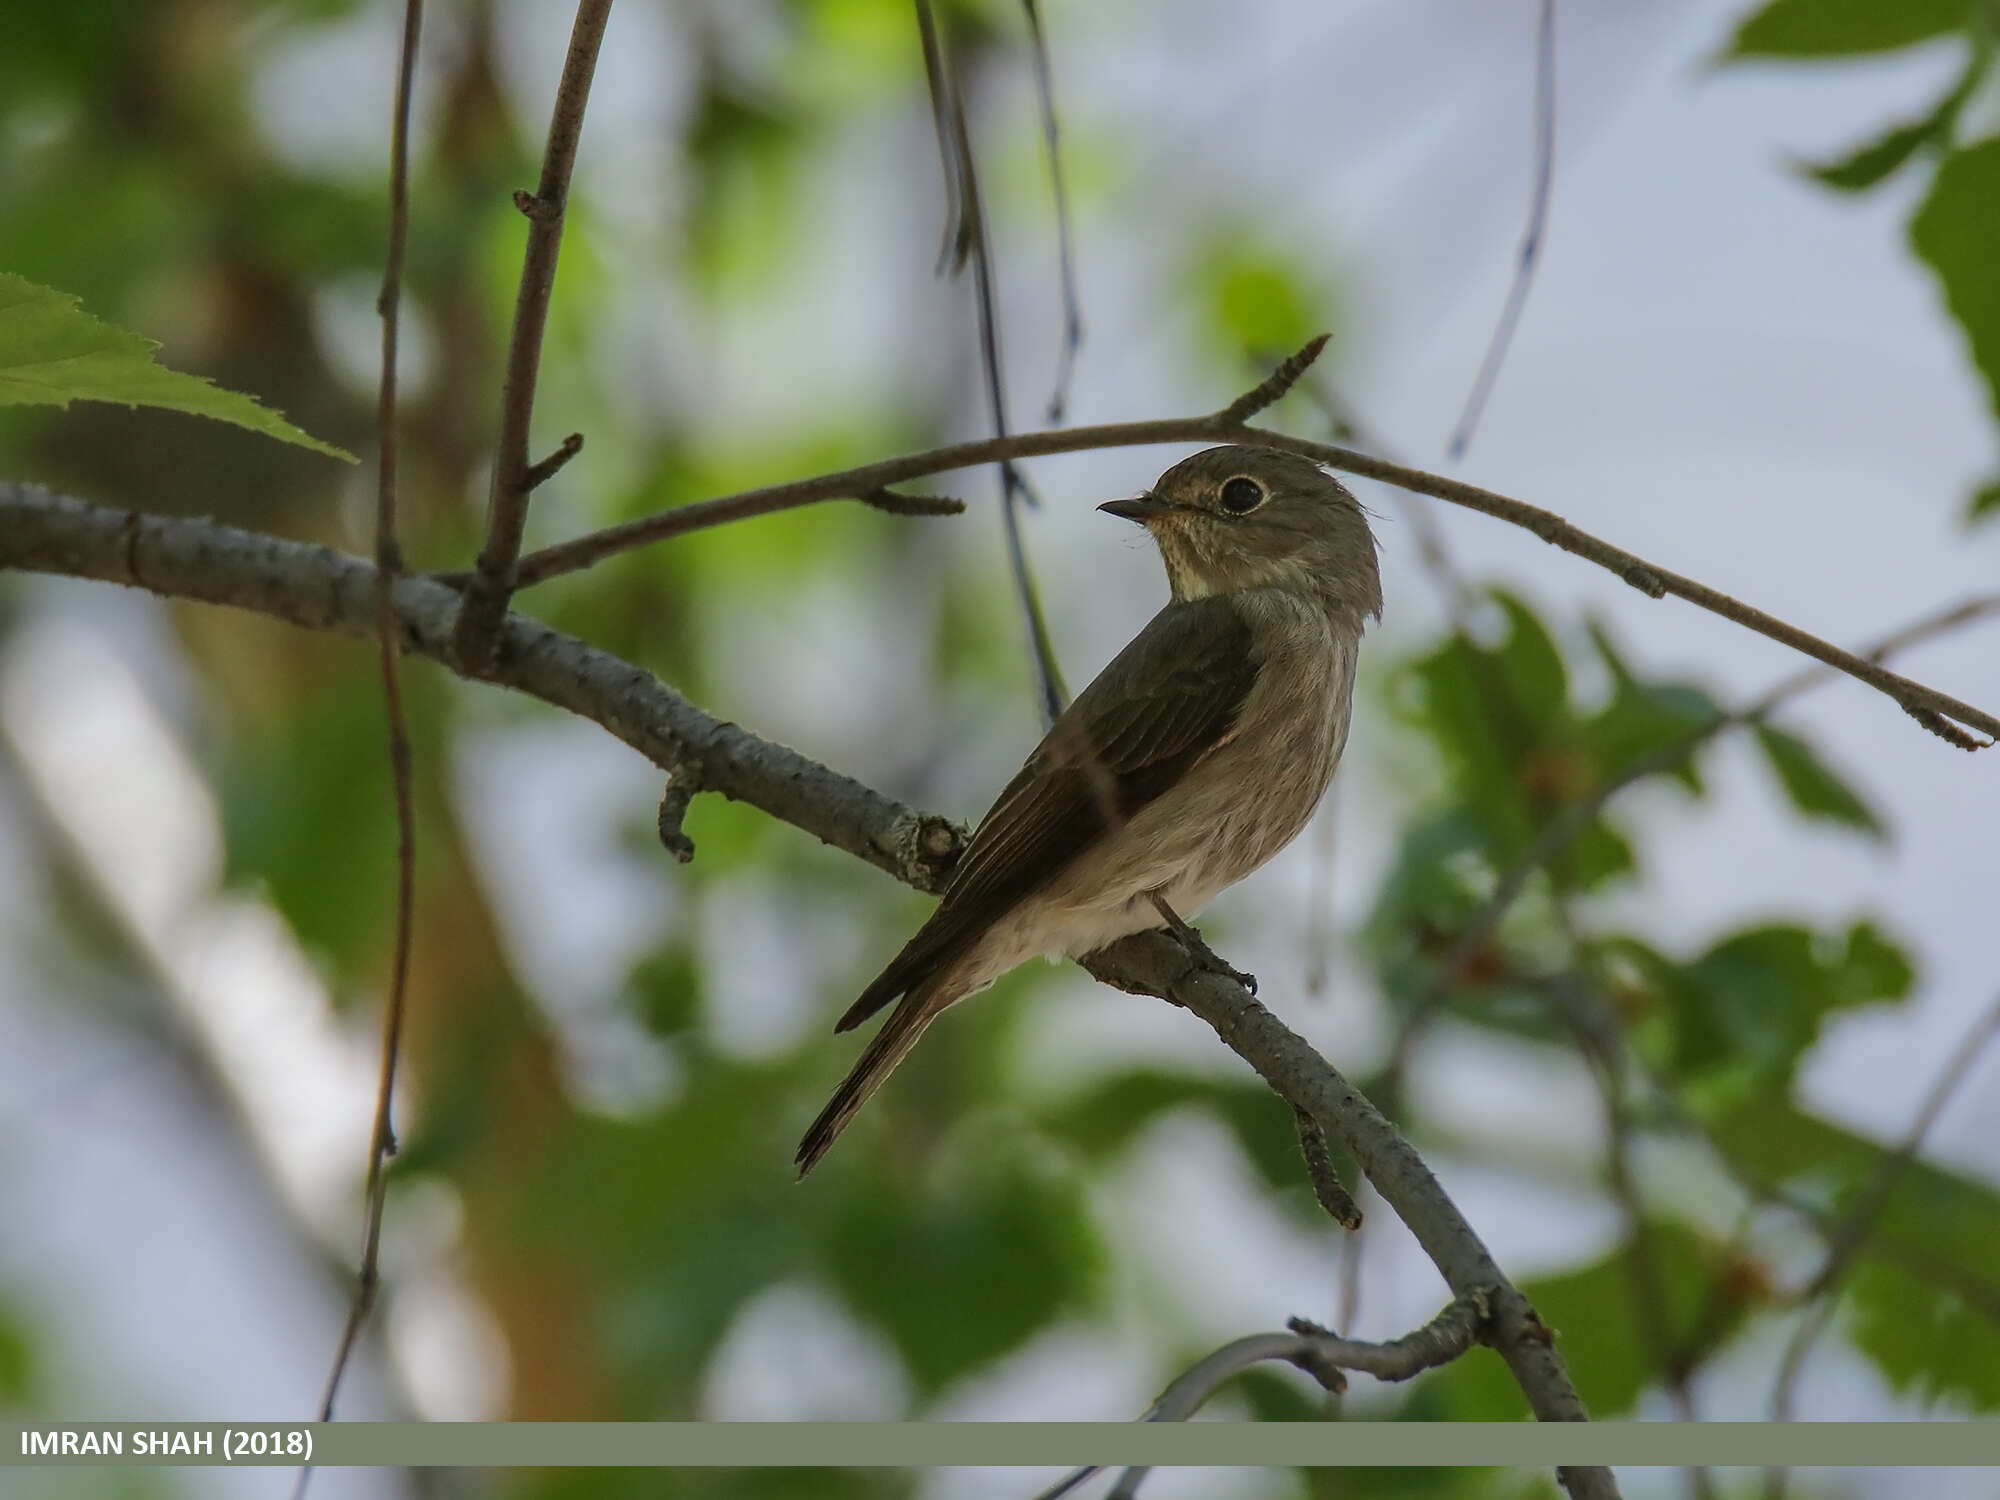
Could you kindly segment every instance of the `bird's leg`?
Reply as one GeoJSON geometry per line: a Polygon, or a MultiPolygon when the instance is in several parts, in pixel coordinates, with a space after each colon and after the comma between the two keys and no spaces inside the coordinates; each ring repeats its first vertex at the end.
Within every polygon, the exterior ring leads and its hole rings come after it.
{"type": "Polygon", "coordinates": [[[1257,991],[1257,981],[1254,975],[1234,968],[1213,951],[1202,938],[1197,930],[1184,921],[1169,905],[1161,892],[1156,890],[1148,893],[1149,898],[1169,929],[1180,942],[1191,958],[1203,967],[1232,980],[1254,995],[1257,991]]]}

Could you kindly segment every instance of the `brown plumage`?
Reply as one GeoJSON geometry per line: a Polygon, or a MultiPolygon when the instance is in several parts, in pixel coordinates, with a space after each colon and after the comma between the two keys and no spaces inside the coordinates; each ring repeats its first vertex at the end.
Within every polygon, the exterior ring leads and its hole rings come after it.
{"type": "Polygon", "coordinates": [[[1173,599],[1062,714],[978,826],[930,919],[839,1019],[842,1032],[901,999],[806,1134],[796,1157],[801,1175],[810,1170],[938,1013],[1033,955],[1079,956],[1129,933],[1163,925],[1151,898],[1156,892],[1183,918],[1276,853],[1308,821],[1345,744],[1356,651],[1365,618],[1381,610],[1373,539],[1352,495],[1308,460],[1277,450],[1234,446],[1208,450],[1178,464],[1146,495],[1100,508],[1148,525],[1166,562],[1173,599]]]}

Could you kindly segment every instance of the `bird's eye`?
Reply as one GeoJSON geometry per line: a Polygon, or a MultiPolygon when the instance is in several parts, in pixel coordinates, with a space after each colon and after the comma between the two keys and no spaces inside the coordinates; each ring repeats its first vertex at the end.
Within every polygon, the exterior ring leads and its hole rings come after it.
{"type": "Polygon", "coordinates": [[[1222,486],[1220,493],[1220,504],[1225,511],[1233,515],[1244,515],[1254,510],[1264,502],[1267,497],[1266,491],[1258,481],[1245,476],[1238,476],[1230,479],[1222,486]]]}

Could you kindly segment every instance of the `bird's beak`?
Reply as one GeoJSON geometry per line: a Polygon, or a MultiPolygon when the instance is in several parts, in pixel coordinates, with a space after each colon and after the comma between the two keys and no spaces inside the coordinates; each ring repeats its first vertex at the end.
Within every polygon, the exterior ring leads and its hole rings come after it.
{"type": "Polygon", "coordinates": [[[1175,506],[1149,493],[1134,497],[1110,501],[1099,505],[1097,509],[1102,512],[1143,524],[1171,512],[1175,506]]]}

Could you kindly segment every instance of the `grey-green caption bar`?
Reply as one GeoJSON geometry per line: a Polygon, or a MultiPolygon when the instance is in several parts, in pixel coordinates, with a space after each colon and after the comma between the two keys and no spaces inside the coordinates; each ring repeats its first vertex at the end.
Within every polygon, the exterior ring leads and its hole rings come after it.
{"type": "Polygon", "coordinates": [[[570,1466],[758,1467],[789,1466],[874,1467],[1142,1465],[1547,1467],[1561,1464],[1636,1466],[2000,1466],[2000,1420],[1860,1423],[1236,1423],[544,1423],[0,1423],[0,1465],[273,1465],[461,1467],[570,1466]]]}

